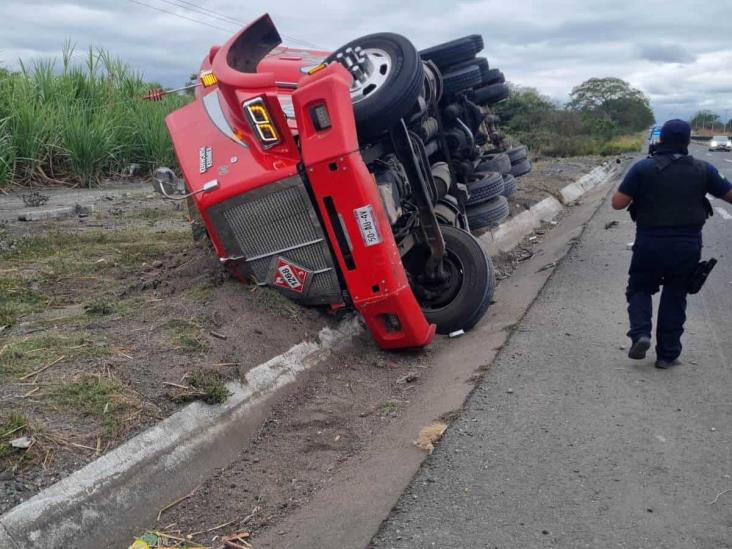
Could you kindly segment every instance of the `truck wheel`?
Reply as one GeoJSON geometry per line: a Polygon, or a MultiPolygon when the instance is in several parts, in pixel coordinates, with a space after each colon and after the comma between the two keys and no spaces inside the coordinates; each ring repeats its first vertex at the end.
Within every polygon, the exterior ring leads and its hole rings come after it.
{"type": "Polygon", "coordinates": [[[509,158],[512,165],[518,163],[523,160],[527,158],[528,154],[527,146],[523,145],[513,147],[506,152],[509,158]]]}
{"type": "Polygon", "coordinates": [[[423,60],[432,60],[440,69],[447,68],[451,65],[472,59],[475,55],[483,49],[484,45],[482,36],[476,34],[460,38],[431,47],[420,51],[419,54],[423,60]]]}
{"type": "Polygon", "coordinates": [[[507,98],[511,92],[505,83],[496,83],[479,88],[474,90],[469,98],[474,102],[481,105],[491,105],[507,98]]]}
{"type": "Polygon", "coordinates": [[[424,280],[418,281],[415,291],[426,318],[431,323],[436,324],[438,334],[447,334],[457,330],[468,330],[475,326],[483,316],[491,302],[495,286],[495,277],[491,261],[476,238],[469,233],[451,226],[441,226],[447,252],[442,264],[447,278],[440,282],[429,283],[424,280]]]}
{"type": "Polygon", "coordinates": [[[351,93],[357,130],[362,142],[372,140],[390,129],[413,108],[423,90],[424,82],[424,69],[418,53],[410,41],[401,35],[390,33],[378,33],[365,36],[352,41],[338,49],[326,59],[327,63],[338,61],[349,70],[354,77],[351,93]]]}
{"type": "Polygon", "coordinates": [[[504,197],[509,198],[515,194],[517,190],[516,180],[513,176],[509,174],[509,175],[503,175],[504,187],[502,194],[504,197]]]}
{"type": "Polygon", "coordinates": [[[470,193],[470,197],[465,204],[469,206],[476,205],[488,201],[496,196],[501,195],[504,191],[504,180],[501,174],[497,172],[487,172],[479,174],[483,177],[476,181],[468,182],[468,189],[470,193]]]}
{"type": "Polygon", "coordinates": [[[490,200],[475,206],[467,206],[467,212],[468,220],[471,231],[476,231],[482,229],[490,228],[497,225],[507,217],[509,213],[509,206],[506,198],[502,196],[498,196],[490,200]]]}
{"type": "Polygon", "coordinates": [[[498,153],[496,154],[483,155],[476,166],[476,172],[484,173],[485,172],[498,172],[502,174],[507,174],[511,172],[511,162],[508,156],[504,153],[498,153]]]}
{"type": "Polygon", "coordinates": [[[477,66],[481,72],[481,81],[482,83],[490,73],[490,67],[487,59],[483,57],[477,57],[472,59],[451,65],[443,70],[442,73],[456,71],[460,69],[472,66],[477,66]]]}
{"type": "Polygon", "coordinates": [[[519,177],[526,174],[530,172],[532,168],[531,162],[527,159],[525,159],[511,166],[511,174],[515,177],[519,177]]]}
{"type": "Polygon", "coordinates": [[[496,68],[488,70],[484,75],[483,82],[483,86],[505,82],[505,76],[503,72],[496,68]]]}
{"type": "Polygon", "coordinates": [[[455,70],[451,70],[443,74],[444,94],[452,94],[481,85],[481,75],[480,68],[475,65],[471,65],[455,70]]]}

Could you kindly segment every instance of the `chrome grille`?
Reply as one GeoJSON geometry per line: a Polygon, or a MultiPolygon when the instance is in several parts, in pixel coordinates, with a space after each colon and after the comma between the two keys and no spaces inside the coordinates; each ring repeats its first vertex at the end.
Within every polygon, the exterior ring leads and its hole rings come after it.
{"type": "Polygon", "coordinates": [[[312,279],[304,294],[284,291],[287,296],[308,304],[334,303],[341,301],[341,289],[331,253],[309,196],[300,178],[296,176],[234,198],[210,208],[208,214],[228,255],[246,263],[248,273],[259,283],[269,282],[276,257],[283,257],[312,272],[312,279]]]}

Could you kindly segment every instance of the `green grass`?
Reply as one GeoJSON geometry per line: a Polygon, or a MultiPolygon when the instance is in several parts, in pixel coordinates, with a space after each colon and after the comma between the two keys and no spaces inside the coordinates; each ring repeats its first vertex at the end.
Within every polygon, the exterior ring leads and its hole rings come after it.
{"type": "Polygon", "coordinates": [[[379,411],[380,415],[385,416],[391,415],[397,412],[398,408],[398,402],[391,400],[386,402],[381,405],[379,411]]]}
{"type": "Polygon", "coordinates": [[[84,310],[87,315],[92,316],[106,316],[120,311],[120,301],[112,296],[100,296],[84,305],[84,310]]]}
{"type": "Polygon", "coordinates": [[[12,182],[21,183],[46,180],[43,174],[58,180],[90,186],[109,176],[119,174],[129,163],[138,163],[150,170],[160,165],[175,166],[175,159],[164,123],[164,116],[191,100],[188,96],[171,95],[158,102],[143,101],[142,96],[154,85],[144,81],[141,75],[103,50],[88,50],[82,63],[77,62],[73,46],[69,42],[63,47],[61,59],[36,61],[31,64],[22,63],[19,72],[0,71],[0,188],[12,182]]]}
{"type": "Polygon", "coordinates": [[[200,333],[200,329],[195,323],[185,320],[176,319],[168,322],[168,327],[171,332],[172,338],[172,344],[180,351],[186,354],[199,353],[209,350],[209,344],[202,337],[200,333]]]}
{"type": "Polygon", "coordinates": [[[225,402],[232,393],[227,389],[223,380],[216,372],[206,372],[198,371],[193,373],[189,377],[189,382],[191,386],[205,393],[200,399],[209,404],[217,404],[225,402]]]}
{"type": "Polygon", "coordinates": [[[0,377],[10,375],[21,376],[26,373],[34,371],[57,360],[61,357],[66,361],[106,356],[110,353],[107,341],[94,339],[88,333],[78,333],[73,335],[55,334],[43,334],[27,337],[15,337],[10,339],[5,343],[3,352],[0,356],[0,377]]]}
{"type": "Polygon", "coordinates": [[[133,407],[130,400],[125,397],[123,389],[119,383],[103,376],[85,375],[75,381],[54,386],[48,391],[47,396],[50,401],[59,406],[73,411],[77,414],[86,417],[91,417],[100,420],[106,436],[117,436],[124,425],[120,415],[133,407]]]}
{"type": "Polygon", "coordinates": [[[47,302],[42,293],[35,289],[30,281],[18,276],[12,276],[2,275],[0,278],[0,326],[9,326],[15,324],[19,318],[24,315],[42,310],[47,302]]]}

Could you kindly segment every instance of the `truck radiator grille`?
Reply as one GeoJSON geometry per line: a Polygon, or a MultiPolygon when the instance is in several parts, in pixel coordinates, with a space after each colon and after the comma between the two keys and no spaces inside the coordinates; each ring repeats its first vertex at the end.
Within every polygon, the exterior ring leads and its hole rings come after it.
{"type": "Polygon", "coordinates": [[[282,258],[310,272],[309,279],[302,293],[286,290],[282,290],[288,297],[307,304],[330,304],[342,301],[341,290],[333,259],[326,241],[324,233],[309,196],[299,176],[295,176],[228,200],[210,208],[207,213],[229,257],[235,260],[236,268],[244,268],[245,274],[261,284],[271,284],[277,259],[282,258]]]}

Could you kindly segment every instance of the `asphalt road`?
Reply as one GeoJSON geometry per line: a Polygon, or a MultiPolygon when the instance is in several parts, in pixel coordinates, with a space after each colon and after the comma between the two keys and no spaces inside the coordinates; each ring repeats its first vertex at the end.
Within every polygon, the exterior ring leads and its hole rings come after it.
{"type": "MultiPolygon", "coordinates": [[[[704,257],[715,256],[721,261],[699,295],[690,297],[682,366],[666,371],[654,369],[652,351],[644,362],[628,360],[624,292],[634,226],[625,213],[612,211],[607,200],[588,225],[577,245],[558,268],[472,396],[461,417],[452,426],[372,542],[373,547],[406,548],[520,548],[549,547],[572,548],[732,548],[732,340],[728,336],[732,318],[732,244],[732,206],[715,201],[716,214],[706,226],[704,257]],[[613,220],[620,224],[605,228],[613,220]]],[[[732,154],[718,152],[708,157],[704,148],[693,147],[693,155],[713,162],[732,180],[732,154]]]]}

